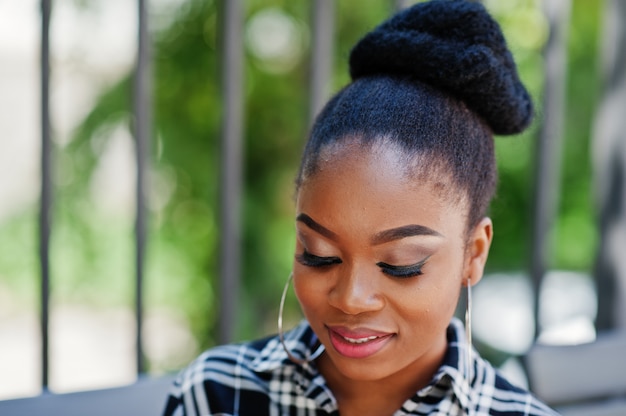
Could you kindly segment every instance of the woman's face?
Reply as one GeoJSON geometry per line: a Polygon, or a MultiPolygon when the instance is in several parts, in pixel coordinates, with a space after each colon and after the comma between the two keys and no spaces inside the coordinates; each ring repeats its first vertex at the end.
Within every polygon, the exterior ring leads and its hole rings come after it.
{"type": "Polygon", "coordinates": [[[461,288],[469,277],[474,284],[480,277],[491,239],[491,223],[486,218],[468,240],[466,232],[466,203],[445,197],[449,181],[445,177],[424,182],[407,177],[405,168],[395,151],[386,149],[364,150],[354,144],[324,160],[316,173],[302,183],[297,196],[297,237],[294,266],[294,286],[304,314],[326,349],[325,362],[343,377],[356,380],[378,380],[392,375],[433,373],[439,366],[446,349],[446,329],[455,309],[461,288]]]}

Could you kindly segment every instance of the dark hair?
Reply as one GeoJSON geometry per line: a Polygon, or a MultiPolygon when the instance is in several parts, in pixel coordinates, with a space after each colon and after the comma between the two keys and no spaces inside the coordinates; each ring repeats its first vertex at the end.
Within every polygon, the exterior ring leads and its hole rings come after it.
{"type": "Polygon", "coordinates": [[[485,213],[494,194],[497,176],[493,146],[493,134],[517,134],[529,125],[533,116],[532,101],[519,79],[513,59],[500,29],[481,4],[462,0],[434,0],[415,5],[399,13],[369,33],[355,45],[350,56],[350,73],[353,81],[331,99],[317,117],[306,145],[296,183],[298,188],[306,177],[316,174],[321,150],[350,138],[358,138],[364,146],[384,139],[392,141],[401,147],[408,161],[420,159],[416,174],[431,174],[436,166],[435,174],[445,172],[469,202],[468,227],[476,224],[485,213]]]}

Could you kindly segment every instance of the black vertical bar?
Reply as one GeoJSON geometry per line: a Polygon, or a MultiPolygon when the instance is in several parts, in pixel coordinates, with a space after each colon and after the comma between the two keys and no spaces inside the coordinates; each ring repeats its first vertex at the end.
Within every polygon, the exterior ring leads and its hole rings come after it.
{"type": "Polygon", "coordinates": [[[327,99],[329,83],[332,74],[333,54],[334,18],[334,0],[314,0],[312,14],[313,37],[312,46],[310,88],[309,119],[309,124],[311,124],[327,99]]]}
{"type": "Polygon", "coordinates": [[[596,263],[594,269],[598,299],[597,306],[596,329],[600,331],[626,328],[626,262],[623,239],[626,234],[626,119],[623,112],[626,107],[626,3],[622,0],[609,0],[604,3],[602,26],[601,75],[602,85],[602,92],[594,122],[593,143],[594,191],[597,203],[598,221],[600,236],[596,254],[596,263]]]}
{"type": "Polygon", "coordinates": [[[221,0],[222,23],[220,28],[222,53],[221,74],[223,109],[221,147],[221,159],[220,210],[221,222],[220,245],[220,291],[219,340],[222,344],[231,341],[235,333],[236,314],[239,292],[239,281],[241,257],[240,239],[240,206],[242,187],[242,145],[243,123],[243,56],[242,33],[242,4],[240,0],[221,0]]]}
{"type": "Polygon", "coordinates": [[[546,16],[548,20],[550,34],[544,50],[544,71],[545,77],[543,103],[543,119],[535,149],[534,200],[530,268],[534,297],[534,306],[535,336],[539,336],[540,328],[539,292],[547,269],[552,248],[550,239],[558,210],[558,196],[560,192],[560,178],[562,151],[563,120],[565,111],[565,85],[567,66],[567,33],[570,11],[570,0],[545,0],[543,3],[546,16]]]}
{"type": "Polygon", "coordinates": [[[51,226],[51,214],[53,190],[52,185],[52,152],[50,114],[50,27],[52,0],[41,0],[42,21],[41,32],[41,65],[40,69],[41,75],[41,184],[39,230],[39,250],[41,281],[41,316],[42,358],[42,386],[44,391],[48,390],[49,380],[49,309],[50,287],[50,264],[49,253],[51,226]]]}
{"type": "Polygon", "coordinates": [[[134,98],[136,154],[136,222],[135,226],[136,264],[135,310],[136,316],[136,353],[137,373],[141,374],[145,371],[142,334],[143,320],[143,284],[147,233],[146,220],[146,179],[148,144],[150,135],[151,117],[151,99],[150,88],[151,84],[150,69],[150,44],[148,28],[147,0],[138,0],[138,48],[135,81],[134,98]]]}

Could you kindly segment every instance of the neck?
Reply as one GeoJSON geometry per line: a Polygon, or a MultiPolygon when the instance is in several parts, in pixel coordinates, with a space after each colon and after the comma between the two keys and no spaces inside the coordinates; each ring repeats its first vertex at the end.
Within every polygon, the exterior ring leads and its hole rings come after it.
{"type": "Polygon", "coordinates": [[[417,392],[429,383],[443,361],[448,343],[444,343],[441,348],[434,348],[435,352],[426,357],[421,357],[400,371],[381,379],[367,380],[357,380],[346,377],[334,365],[327,354],[323,354],[317,361],[320,373],[324,376],[329,387],[337,400],[339,409],[342,416],[357,415],[390,415],[401,408],[403,404],[417,392]]]}

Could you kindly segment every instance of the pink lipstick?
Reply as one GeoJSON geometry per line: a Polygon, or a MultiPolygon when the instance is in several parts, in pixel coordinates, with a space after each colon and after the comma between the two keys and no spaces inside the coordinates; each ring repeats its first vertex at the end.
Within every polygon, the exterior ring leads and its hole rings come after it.
{"type": "Polygon", "coordinates": [[[336,351],[343,356],[350,358],[366,358],[376,353],[386,345],[395,334],[391,333],[387,333],[366,329],[361,329],[351,330],[344,327],[327,327],[329,334],[331,343],[336,351]]]}

